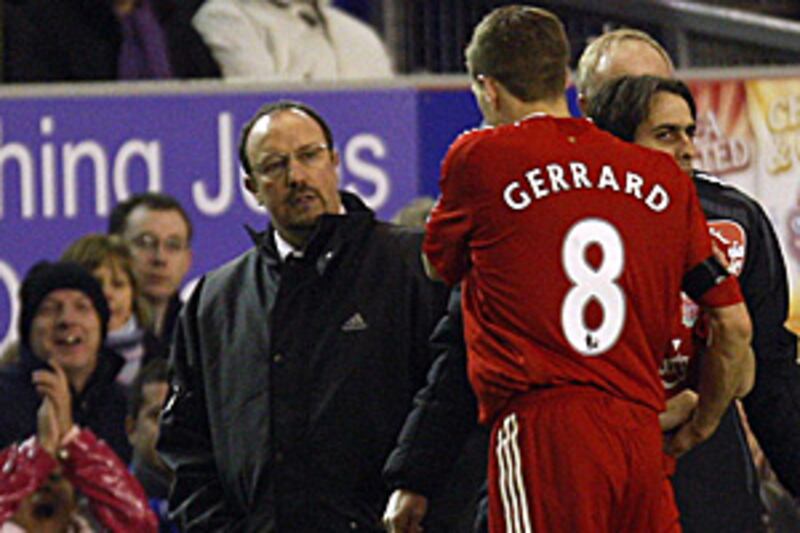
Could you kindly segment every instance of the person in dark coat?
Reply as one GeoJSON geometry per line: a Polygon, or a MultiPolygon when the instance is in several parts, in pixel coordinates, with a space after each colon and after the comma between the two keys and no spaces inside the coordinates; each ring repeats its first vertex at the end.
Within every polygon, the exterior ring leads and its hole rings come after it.
{"type": "Polygon", "coordinates": [[[253,248],[203,277],[183,309],[175,332],[170,364],[172,373],[170,394],[163,413],[157,448],[175,474],[169,505],[182,531],[381,531],[380,514],[389,494],[381,479],[381,468],[411,405],[414,393],[423,384],[432,359],[426,341],[446,306],[447,289],[424,278],[420,256],[421,232],[379,221],[357,196],[338,190],[338,157],[328,125],[312,108],[296,102],[280,102],[264,106],[244,128],[241,145],[246,187],[271,212],[270,224],[264,232],[252,232],[253,248]]]}
{"type": "Polygon", "coordinates": [[[78,264],[67,262],[41,262],[34,266],[23,281],[20,293],[21,310],[19,319],[20,355],[17,362],[0,369],[0,398],[4,398],[4,408],[0,410],[0,449],[25,439],[37,431],[37,412],[43,398],[37,390],[40,381],[52,379],[53,369],[47,361],[55,359],[64,371],[69,383],[72,415],[75,425],[91,429],[97,437],[103,439],[126,464],[130,459],[131,453],[125,430],[126,400],[123,390],[114,380],[123,363],[122,357],[102,347],[107,330],[109,309],[99,283],[78,264]]]}
{"type": "Polygon", "coordinates": [[[201,0],[26,0],[5,2],[3,6],[3,80],[7,82],[30,82],[208,78],[220,77],[220,70],[203,41],[191,25],[191,19],[201,0]]]}

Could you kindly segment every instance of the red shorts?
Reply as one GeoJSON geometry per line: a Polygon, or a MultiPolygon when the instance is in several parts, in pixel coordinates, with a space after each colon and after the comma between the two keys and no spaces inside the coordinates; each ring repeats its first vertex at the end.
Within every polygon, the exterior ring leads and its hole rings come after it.
{"type": "Polygon", "coordinates": [[[656,413],[649,409],[611,396],[592,387],[580,386],[560,386],[533,391],[514,398],[502,412],[493,426],[489,462],[490,532],[496,533],[563,532],[653,533],[680,532],[679,517],[666,467],[662,436],[656,413]]]}

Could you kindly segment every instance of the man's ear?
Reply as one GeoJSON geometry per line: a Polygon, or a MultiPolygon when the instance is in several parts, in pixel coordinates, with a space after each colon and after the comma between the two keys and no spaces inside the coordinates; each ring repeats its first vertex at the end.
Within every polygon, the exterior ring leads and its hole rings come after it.
{"type": "Polygon", "coordinates": [[[243,179],[245,188],[251,193],[255,195],[257,191],[257,187],[255,181],[253,177],[249,175],[245,175],[243,179]]]}
{"type": "Polygon", "coordinates": [[[500,98],[501,86],[499,82],[493,78],[489,77],[485,77],[483,80],[483,86],[482,97],[486,103],[494,110],[498,110],[500,103],[500,98]]]}
{"type": "Polygon", "coordinates": [[[133,436],[136,426],[136,422],[134,418],[129,415],[126,415],[125,422],[125,430],[128,437],[129,443],[133,444],[132,440],[133,436]]]}
{"type": "Polygon", "coordinates": [[[341,184],[340,163],[340,157],[339,152],[335,149],[331,147],[330,152],[331,162],[333,166],[335,174],[337,186],[338,188],[341,184]]]}
{"type": "Polygon", "coordinates": [[[578,104],[580,108],[581,112],[584,117],[588,115],[588,100],[583,93],[578,93],[578,104]]]}

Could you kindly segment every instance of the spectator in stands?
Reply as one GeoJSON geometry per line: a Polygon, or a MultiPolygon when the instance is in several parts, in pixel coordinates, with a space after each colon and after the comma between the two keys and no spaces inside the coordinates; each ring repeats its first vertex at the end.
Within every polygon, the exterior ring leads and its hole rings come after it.
{"type": "Polygon", "coordinates": [[[0,477],[0,533],[38,533],[93,532],[90,522],[99,524],[104,530],[120,532],[156,533],[158,520],[148,506],[143,489],[114,452],[90,430],[73,424],[69,381],[59,362],[55,359],[51,361],[51,370],[36,376],[36,390],[43,398],[36,414],[37,433],[21,444],[14,443],[0,452],[0,463],[2,470],[0,477]],[[89,517],[80,516],[76,490],[88,500],[89,517]]]}
{"type": "Polygon", "coordinates": [[[149,323],[150,314],[148,304],[140,297],[137,282],[133,273],[131,252],[127,244],[118,235],[89,234],[72,243],[60,258],[65,261],[75,261],[91,273],[100,284],[109,305],[110,317],[105,345],[125,358],[125,364],[117,376],[117,381],[126,386],[131,384],[146,357],[144,336],[149,333],[145,328],[149,323]]]}
{"type": "Polygon", "coordinates": [[[168,394],[168,384],[167,363],[162,359],[155,359],[143,367],[137,375],[130,392],[126,422],[126,428],[129,440],[133,448],[133,459],[131,465],[131,470],[143,487],[149,499],[151,507],[158,517],[162,533],[177,532],[177,526],[168,519],[168,491],[173,478],[172,473],[155,449],[159,431],[159,416],[168,394]]]}
{"type": "Polygon", "coordinates": [[[133,269],[141,295],[150,306],[153,315],[151,323],[156,342],[145,347],[148,355],[166,357],[174,325],[182,304],[179,295],[180,286],[191,265],[192,260],[191,243],[193,228],[187,213],[176,199],[166,194],[149,192],[136,195],[117,205],[110,215],[108,233],[120,235],[130,245],[133,261],[133,269]]]}
{"type": "Polygon", "coordinates": [[[16,364],[19,359],[19,345],[18,341],[13,341],[7,345],[5,349],[0,354],[0,368],[9,365],[16,364]]]}
{"type": "Polygon", "coordinates": [[[69,385],[72,418],[79,426],[88,428],[105,441],[127,463],[131,457],[124,426],[126,403],[123,389],[114,381],[123,363],[121,356],[103,347],[110,312],[100,284],[81,266],[70,262],[40,262],[31,269],[23,281],[20,291],[21,310],[19,320],[20,355],[17,363],[0,369],[0,397],[7,401],[0,413],[0,447],[20,441],[34,433],[37,427],[37,411],[41,402],[40,384],[57,378],[52,362],[58,363],[66,375],[69,385]]]}
{"type": "Polygon", "coordinates": [[[391,62],[382,42],[374,30],[356,18],[322,0],[208,0],[199,9],[193,20],[193,24],[207,44],[226,78],[270,79],[292,81],[315,80],[340,80],[390,77],[392,73],[391,62]]]}
{"type": "Polygon", "coordinates": [[[190,21],[201,0],[27,0],[23,2],[3,2],[4,30],[4,81],[11,82],[77,81],[88,80],[126,80],[219,77],[219,69],[190,21]]]}

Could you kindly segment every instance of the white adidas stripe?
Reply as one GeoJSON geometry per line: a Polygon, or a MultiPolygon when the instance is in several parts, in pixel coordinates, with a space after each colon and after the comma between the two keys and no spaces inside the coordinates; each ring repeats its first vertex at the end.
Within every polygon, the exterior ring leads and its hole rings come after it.
{"type": "Polygon", "coordinates": [[[512,413],[503,420],[502,426],[498,429],[496,451],[499,472],[498,481],[507,533],[531,533],[530,519],[525,488],[521,457],[518,441],[519,429],[516,414],[512,413]]]}

